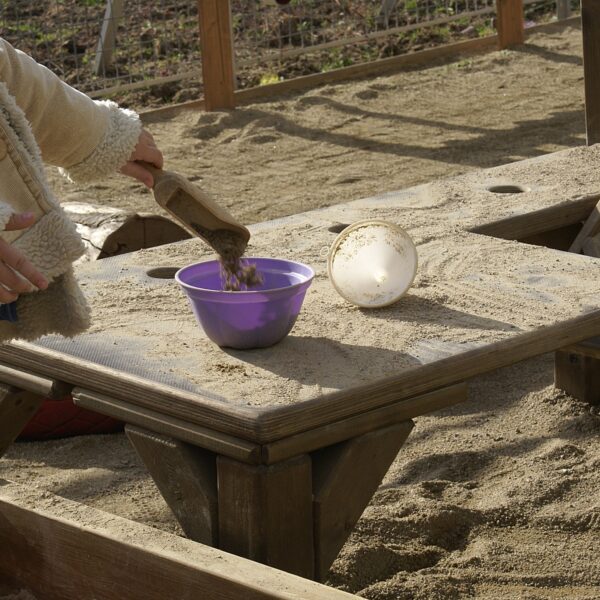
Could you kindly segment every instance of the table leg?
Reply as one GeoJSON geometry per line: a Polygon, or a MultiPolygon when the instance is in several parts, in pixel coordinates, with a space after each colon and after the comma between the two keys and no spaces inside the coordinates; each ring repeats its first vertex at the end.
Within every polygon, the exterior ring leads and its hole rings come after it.
{"type": "Polygon", "coordinates": [[[191,539],[212,546],[218,546],[216,455],[211,452],[184,442],[131,425],[125,425],[126,434],[154,480],[160,492],[177,519],[186,535],[191,539]]]}
{"type": "Polygon", "coordinates": [[[126,425],[126,433],[151,474],[158,488],[189,538],[307,578],[322,580],[339,552],[414,426],[412,420],[405,420],[326,447],[272,464],[249,464],[196,447],[184,442],[131,425],[126,425]]]}
{"type": "Polygon", "coordinates": [[[5,452],[18,436],[30,419],[40,407],[44,400],[43,396],[11,386],[0,384],[0,458],[5,452]]]}
{"type": "Polygon", "coordinates": [[[600,404],[600,359],[582,353],[565,350],[555,352],[555,386],[576,398],[594,405],[600,404]]]}
{"type": "Polygon", "coordinates": [[[222,456],[217,459],[219,498],[219,541],[222,549],[307,578],[314,578],[312,491],[311,458],[306,454],[272,465],[250,465],[222,456]]]}

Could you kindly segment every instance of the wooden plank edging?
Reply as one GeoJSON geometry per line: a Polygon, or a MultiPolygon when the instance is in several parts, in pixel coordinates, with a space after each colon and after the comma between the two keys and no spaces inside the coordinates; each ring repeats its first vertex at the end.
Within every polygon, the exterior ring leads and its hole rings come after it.
{"type": "Polygon", "coordinates": [[[109,416],[135,426],[142,427],[160,434],[169,436],[174,438],[241,461],[255,464],[260,462],[261,450],[260,446],[244,440],[189,422],[139,406],[130,403],[123,400],[116,400],[103,394],[81,388],[74,388],[73,393],[73,399],[75,404],[83,408],[109,416]]]}
{"type": "Polygon", "coordinates": [[[176,388],[72,356],[28,342],[14,341],[0,346],[0,359],[13,368],[37,375],[43,370],[43,376],[67,382],[73,387],[81,386],[88,389],[93,381],[95,391],[159,412],[164,412],[165,407],[169,408],[171,416],[250,440],[252,434],[248,435],[248,428],[251,428],[258,410],[234,405],[213,397],[176,388]],[[171,399],[176,399],[177,403],[172,403],[171,399]],[[203,414],[198,419],[198,411],[203,414]]]}
{"type": "Polygon", "coordinates": [[[421,415],[446,408],[463,401],[467,399],[467,384],[463,382],[369,411],[360,413],[353,416],[269,443],[262,446],[263,463],[271,464],[288,459],[299,454],[312,451],[360,436],[384,427],[421,415]]]}
{"type": "Polygon", "coordinates": [[[81,504],[10,482],[0,480],[0,578],[25,587],[44,600],[114,600],[118,598],[133,600],[212,598],[223,600],[351,600],[356,596],[301,578],[81,504]]]}

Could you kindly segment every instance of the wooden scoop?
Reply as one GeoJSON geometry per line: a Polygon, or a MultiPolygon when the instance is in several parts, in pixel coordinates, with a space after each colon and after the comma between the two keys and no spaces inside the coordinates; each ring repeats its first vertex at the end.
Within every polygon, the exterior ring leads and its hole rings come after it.
{"type": "Polygon", "coordinates": [[[153,191],[156,202],[178,221],[191,234],[201,238],[220,254],[223,239],[229,240],[233,237],[242,252],[245,248],[250,238],[250,233],[248,229],[237,222],[229,212],[214,201],[202,190],[177,173],[157,168],[145,162],[139,163],[152,174],[154,179],[153,191]]]}

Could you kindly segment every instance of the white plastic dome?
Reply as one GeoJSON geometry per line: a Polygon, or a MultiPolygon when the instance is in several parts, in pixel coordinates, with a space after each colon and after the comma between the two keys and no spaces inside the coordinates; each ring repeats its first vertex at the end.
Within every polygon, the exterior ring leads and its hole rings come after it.
{"type": "Polygon", "coordinates": [[[392,304],[402,297],[410,287],[416,275],[418,259],[417,250],[410,236],[398,225],[381,220],[366,220],[354,223],[345,229],[338,235],[330,249],[328,257],[328,276],[335,289],[346,301],[361,307],[382,307],[392,304]]]}

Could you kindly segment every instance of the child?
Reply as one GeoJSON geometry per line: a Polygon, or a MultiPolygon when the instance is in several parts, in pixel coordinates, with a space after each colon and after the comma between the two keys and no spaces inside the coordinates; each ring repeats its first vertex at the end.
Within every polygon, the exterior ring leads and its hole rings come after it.
{"type": "Polygon", "coordinates": [[[143,129],[138,116],[132,111],[120,108],[111,101],[95,101],[67,85],[47,69],[0,38],[0,342],[15,338],[34,339],[49,332],[72,336],[89,326],[89,309],[73,275],[72,262],[82,255],[84,248],[74,224],[67,218],[53,194],[45,177],[43,163],[58,166],[67,177],[78,182],[91,181],[117,171],[137,179],[150,188],[153,184],[152,175],[135,161],[144,161],[161,168],[164,161],[150,134],[143,129]]]}

